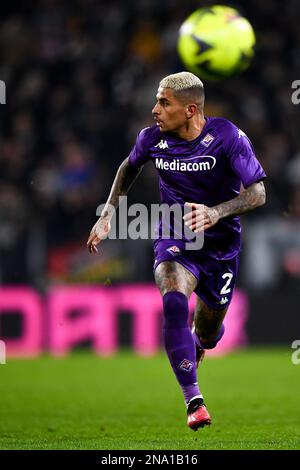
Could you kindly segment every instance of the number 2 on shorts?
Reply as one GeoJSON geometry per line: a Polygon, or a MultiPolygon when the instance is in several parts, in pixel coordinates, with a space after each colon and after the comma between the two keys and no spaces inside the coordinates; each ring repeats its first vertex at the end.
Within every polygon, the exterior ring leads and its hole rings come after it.
{"type": "Polygon", "coordinates": [[[223,279],[227,279],[226,283],[225,284],[221,290],[220,294],[222,295],[229,294],[231,292],[231,288],[228,288],[231,281],[233,277],[233,274],[231,273],[225,273],[222,277],[223,279]]]}

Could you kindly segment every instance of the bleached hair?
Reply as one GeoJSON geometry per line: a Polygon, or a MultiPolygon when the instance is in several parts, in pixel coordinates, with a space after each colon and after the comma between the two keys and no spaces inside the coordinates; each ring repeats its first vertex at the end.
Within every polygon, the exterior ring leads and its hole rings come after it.
{"type": "Polygon", "coordinates": [[[203,84],[201,80],[197,76],[192,73],[183,71],[185,72],[181,72],[169,75],[163,78],[160,82],[159,86],[165,88],[169,88],[176,92],[184,91],[194,87],[198,87],[203,88],[203,84]]]}
{"type": "Polygon", "coordinates": [[[202,112],[204,104],[204,87],[202,81],[197,76],[192,73],[184,71],[166,76],[160,81],[159,86],[163,88],[168,88],[172,90],[174,95],[185,104],[193,103],[197,104],[199,111],[202,112]]]}

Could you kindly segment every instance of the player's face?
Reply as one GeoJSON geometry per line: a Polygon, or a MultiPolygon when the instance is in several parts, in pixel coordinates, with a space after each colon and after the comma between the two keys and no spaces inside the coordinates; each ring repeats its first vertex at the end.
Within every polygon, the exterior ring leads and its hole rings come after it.
{"type": "Polygon", "coordinates": [[[156,96],[157,101],[152,111],[154,118],[157,122],[157,124],[163,132],[169,131],[170,132],[175,132],[184,126],[187,120],[186,112],[188,107],[184,105],[175,98],[171,89],[159,87],[158,92],[156,96]]]}

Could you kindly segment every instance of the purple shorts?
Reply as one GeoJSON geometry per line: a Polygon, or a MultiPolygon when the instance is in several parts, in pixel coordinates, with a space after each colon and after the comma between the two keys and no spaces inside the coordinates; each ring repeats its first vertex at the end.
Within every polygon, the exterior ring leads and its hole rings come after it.
{"type": "Polygon", "coordinates": [[[216,260],[203,254],[199,251],[184,250],[184,243],[179,240],[171,240],[159,239],[154,241],[154,253],[155,257],[154,266],[154,271],[161,262],[166,261],[176,261],[193,274],[198,281],[198,283],[194,291],[208,306],[216,310],[228,307],[231,301],[232,297],[238,269],[238,257],[228,260],[216,260]]]}

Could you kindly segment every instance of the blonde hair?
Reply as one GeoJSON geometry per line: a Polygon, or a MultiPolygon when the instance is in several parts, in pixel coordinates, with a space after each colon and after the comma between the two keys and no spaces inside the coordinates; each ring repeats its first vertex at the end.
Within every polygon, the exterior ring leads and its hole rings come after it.
{"type": "Polygon", "coordinates": [[[175,97],[186,104],[195,103],[198,107],[201,112],[203,110],[204,102],[204,89],[203,82],[197,76],[192,73],[184,71],[166,76],[160,81],[159,86],[163,88],[168,88],[172,90],[175,97]]]}
{"type": "Polygon", "coordinates": [[[181,72],[169,75],[165,77],[160,81],[159,86],[165,88],[169,88],[176,92],[181,92],[179,91],[187,90],[193,87],[198,87],[203,88],[203,84],[201,80],[195,75],[189,72],[181,72]]]}

